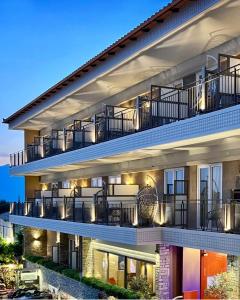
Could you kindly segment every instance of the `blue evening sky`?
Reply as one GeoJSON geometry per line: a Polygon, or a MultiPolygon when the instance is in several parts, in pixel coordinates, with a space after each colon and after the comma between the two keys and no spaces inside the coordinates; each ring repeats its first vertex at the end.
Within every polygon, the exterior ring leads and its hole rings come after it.
{"type": "MultiPolygon", "coordinates": [[[[0,80],[1,84],[0,103],[0,119],[8,116],[33,99],[112,43],[150,16],[169,2],[169,0],[71,0],[0,0],[0,80]]],[[[22,133],[14,131],[8,131],[7,126],[0,124],[0,165],[8,163],[8,154],[20,150],[23,146],[22,133]]]]}

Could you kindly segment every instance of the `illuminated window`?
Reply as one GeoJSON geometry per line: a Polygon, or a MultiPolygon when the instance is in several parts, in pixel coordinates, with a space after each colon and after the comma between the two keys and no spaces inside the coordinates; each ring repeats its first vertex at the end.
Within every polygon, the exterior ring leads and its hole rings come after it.
{"type": "Polygon", "coordinates": [[[91,187],[102,187],[102,177],[93,177],[95,178],[91,178],[91,187]]]}
{"type": "Polygon", "coordinates": [[[63,189],[67,189],[71,187],[70,181],[67,180],[62,182],[62,187],[63,189]]]}
{"type": "Polygon", "coordinates": [[[116,175],[118,176],[109,176],[109,184],[121,184],[121,175],[116,175]]]}
{"type": "Polygon", "coordinates": [[[177,169],[170,169],[164,170],[164,193],[168,195],[177,194],[183,194],[184,192],[184,168],[179,168],[177,169]]]}

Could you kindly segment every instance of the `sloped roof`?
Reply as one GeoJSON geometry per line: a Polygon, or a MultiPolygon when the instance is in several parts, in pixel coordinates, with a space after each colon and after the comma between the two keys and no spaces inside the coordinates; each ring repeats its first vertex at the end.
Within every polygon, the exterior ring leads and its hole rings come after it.
{"type": "Polygon", "coordinates": [[[145,34],[151,30],[151,29],[160,24],[163,23],[166,18],[173,13],[177,13],[182,7],[192,0],[174,0],[164,7],[142,23],[118,40],[94,57],[88,61],[69,75],[54,85],[32,101],[5,119],[3,119],[3,123],[9,123],[17,118],[21,115],[28,111],[33,107],[43,102],[54,94],[55,94],[60,90],[69,85],[76,80],[81,77],[86,73],[89,72],[97,66],[103,63],[109,58],[107,57],[114,55],[119,52],[130,44],[137,40],[140,36],[145,34]]]}

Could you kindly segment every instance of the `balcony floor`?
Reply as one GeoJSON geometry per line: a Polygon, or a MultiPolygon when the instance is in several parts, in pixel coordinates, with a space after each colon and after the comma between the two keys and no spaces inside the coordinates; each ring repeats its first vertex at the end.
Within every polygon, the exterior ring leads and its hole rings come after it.
{"type": "MultiPolygon", "coordinates": [[[[206,147],[216,146],[217,144],[222,146],[226,138],[239,138],[240,132],[240,104],[232,107],[177,122],[130,135],[80,149],[64,153],[11,168],[11,175],[44,175],[72,170],[77,170],[92,167],[132,161],[150,157],[161,157],[167,154],[178,153],[202,148],[206,154],[206,147]]],[[[209,154],[214,153],[216,158],[217,153],[211,150],[209,154]]],[[[222,147],[218,148],[224,150],[222,147]]]]}
{"type": "Polygon", "coordinates": [[[29,227],[34,227],[52,231],[56,231],[95,239],[99,239],[107,241],[133,245],[141,245],[165,243],[181,247],[186,247],[206,250],[236,255],[240,256],[240,235],[234,234],[203,231],[172,228],[162,227],[140,228],[131,228],[115,226],[98,225],[57,220],[44,219],[14,215],[10,215],[10,221],[11,223],[29,227]]]}

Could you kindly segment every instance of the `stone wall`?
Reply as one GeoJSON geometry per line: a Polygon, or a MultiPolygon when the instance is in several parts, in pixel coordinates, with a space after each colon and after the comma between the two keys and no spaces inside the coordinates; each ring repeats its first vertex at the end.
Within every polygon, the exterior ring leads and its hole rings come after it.
{"type": "Polygon", "coordinates": [[[72,279],[39,265],[31,263],[32,262],[27,262],[27,266],[32,269],[37,268],[41,270],[41,288],[44,289],[48,289],[54,287],[54,289],[57,293],[58,295],[60,294],[64,294],[64,296],[68,295],[66,299],[97,299],[98,297],[98,293],[99,291],[88,286],[82,283],[72,279]]]}
{"type": "Polygon", "coordinates": [[[24,230],[24,254],[27,255],[47,256],[47,232],[46,230],[36,229],[38,228],[25,227],[24,230]]]}
{"type": "Polygon", "coordinates": [[[164,244],[160,244],[159,247],[159,257],[158,264],[156,268],[156,295],[157,295],[159,299],[170,299],[171,297],[171,277],[170,279],[171,273],[171,246],[164,244]]]}
{"type": "Polygon", "coordinates": [[[93,275],[93,247],[90,238],[82,238],[82,274],[83,276],[92,277],[93,275]]]}

